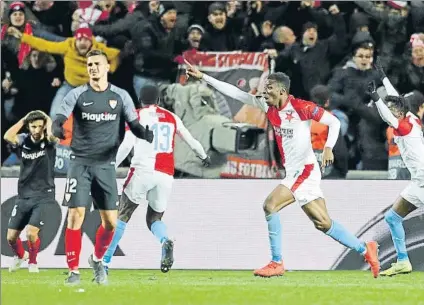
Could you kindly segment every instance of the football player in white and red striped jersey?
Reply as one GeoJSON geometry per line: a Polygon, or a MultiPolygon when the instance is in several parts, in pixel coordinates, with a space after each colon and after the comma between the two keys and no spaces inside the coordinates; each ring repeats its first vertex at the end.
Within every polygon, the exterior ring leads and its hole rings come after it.
{"type": "Polygon", "coordinates": [[[137,111],[140,124],[144,126],[149,126],[154,133],[154,143],[144,143],[136,138],[128,128],[125,137],[118,150],[116,161],[116,166],[120,165],[134,147],[134,155],[131,161],[131,166],[124,184],[118,212],[118,221],[113,239],[103,259],[103,262],[108,272],[108,266],[122,236],[126,226],[133,213],[140,203],[147,199],[148,205],[146,218],[147,226],[162,245],[161,272],[168,272],[173,263],[173,241],[168,238],[166,225],[161,220],[166,208],[172,189],[174,170],[174,153],[175,135],[179,136],[189,145],[205,166],[210,165],[210,159],[199,142],[195,139],[186,128],[179,117],[173,113],[157,105],[159,98],[159,89],[153,85],[147,85],[141,89],[140,98],[143,107],[137,111]]]}
{"type": "Polygon", "coordinates": [[[285,207],[296,201],[300,204],[303,210],[312,221],[316,228],[342,244],[362,254],[370,265],[374,277],[378,276],[379,269],[378,252],[378,245],[374,241],[366,243],[362,242],[338,223],[330,218],[320,186],[321,172],[317,161],[312,149],[310,131],[310,121],[314,120],[329,126],[328,138],[323,153],[323,166],[331,164],[334,158],[332,151],[339,135],[340,123],[337,118],[312,102],[302,100],[289,95],[290,81],[288,76],[280,72],[269,75],[266,82],[264,95],[259,98],[243,91],[232,85],[215,79],[201,72],[186,61],[187,69],[187,75],[198,79],[202,79],[217,90],[226,95],[246,104],[254,106],[266,113],[268,119],[274,130],[283,163],[286,170],[286,176],[266,199],[263,206],[267,223],[272,257],[271,262],[262,268],[255,270],[254,275],[265,277],[280,276],[285,272],[282,255],[281,244],[281,225],[278,212],[285,207]]]}
{"type": "Polygon", "coordinates": [[[371,97],[375,103],[382,119],[390,126],[394,128],[394,140],[398,147],[402,158],[411,175],[411,182],[401,193],[399,197],[393,205],[385,214],[385,220],[389,227],[397,254],[397,261],[389,268],[381,272],[380,275],[385,276],[391,276],[408,273],[412,272],[412,267],[407,252],[405,238],[405,231],[402,223],[404,218],[409,214],[418,208],[424,206],[424,140],[421,120],[424,114],[424,100],[419,98],[420,94],[418,96],[418,100],[410,95],[404,97],[399,95],[386,76],[381,66],[379,59],[376,62],[376,67],[379,71],[388,96],[385,97],[385,104],[376,91],[376,87],[374,83],[370,83],[368,91],[371,97]]]}

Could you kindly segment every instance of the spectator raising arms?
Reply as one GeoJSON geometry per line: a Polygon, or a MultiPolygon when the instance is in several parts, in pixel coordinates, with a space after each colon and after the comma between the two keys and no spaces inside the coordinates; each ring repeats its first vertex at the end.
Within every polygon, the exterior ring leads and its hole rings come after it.
{"type": "Polygon", "coordinates": [[[17,29],[12,27],[8,29],[8,33],[13,36],[20,39],[24,43],[40,51],[55,54],[63,55],[65,68],[64,75],[65,81],[58,91],[53,101],[50,111],[50,116],[54,117],[64,98],[69,91],[76,87],[84,84],[88,82],[88,76],[86,68],[86,64],[87,60],[85,56],[91,49],[99,49],[106,53],[110,62],[110,69],[113,73],[118,66],[120,50],[109,48],[105,45],[94,40],[90,28],[79,28],[75,33],[74,37],[68,38],[62,42],[52,42],[23,33],[17,29]]]}

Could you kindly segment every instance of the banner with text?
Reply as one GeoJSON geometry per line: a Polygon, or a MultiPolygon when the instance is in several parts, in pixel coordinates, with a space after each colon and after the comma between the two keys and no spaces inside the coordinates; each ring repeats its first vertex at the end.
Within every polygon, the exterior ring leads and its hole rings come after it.
{"type": "MultiPolygon", "coordinates": [[[[270,258],[267,229],[262,207],[263,201],[278,183],[274,180],[229,180],[182,179],[174,181],[173,192],[163,219],[167,224],[171,237],[175,238],[175,269],[252,269],[260,267],[267,263],[270,258]]],[[[327,180],[322,182],[322,188],[327,200],[327,205],[330,215],[363,240],[376,240],[380,245],[380,257],[383,269],[396,260],[396,255],[387,225],[384,220],[384,213],[409,181],[333,181],[327,180]]],[[[348,250],[324,234],[314,229],[313,225],[297,204],[293,204],[280,212],[283,229],[283,255],[286,268],[294,270],[367,269],[362,256],[353,251],[348,250]]],[[[160,265],[161,247],[148,229],[145,223],[146,207],[141,206],[135,212],[128,225],[110,268],[140,269],[158,269],[160,265]]],[[[38,260],[40,268],[66,268],[64,248],[64,226],[67,212],[66,208],[60,206],[64,195],[65,179],[56,179],[56,193],[57,205],[51,206],[46,218],[44,227],[41,232],[41,246],[38,260]]],[[[404,224],[407,233],[406,240],[410,258],[415,270],[424,270],[424,229],[422,225],[423,209],[417,209],[405,219],[404,224]]],[[[1,267],[8,267],[12,260],[12,253],[5,238],[9,219],[17,194],[17,178],[6,178],[1,180],[1,221],[2,247],[1,267]]],[[[86,258],[92,253],[97,228],[101,222],[97,210],[87,211],[83,232],[83,243],[81,257],[81,267],[88,267],[86,258]]],[[[122,189],[123,179],[118,181],[119,189],[122,189]]],[[[21,238],[26,240],[24,231],[21,238]]]]}

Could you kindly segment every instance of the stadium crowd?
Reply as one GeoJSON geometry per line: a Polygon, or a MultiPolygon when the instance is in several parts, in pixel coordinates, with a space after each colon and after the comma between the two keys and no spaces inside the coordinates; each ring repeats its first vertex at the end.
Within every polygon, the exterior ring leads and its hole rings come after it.
{"type": "MultiPolygon", "coordinates": [[[[1,2],[2,24],[1,34],[2,134],[22,116],[32,110],[39,109],[54,116],[64,97],[70,90],[87,82],[85,54],[91,49],[101,49],[107,54],[111,64],[111,82],[129,92],[135,102],[142,86],[149,83],[168,84],[176,82],[178,65],[184,63],[183,52],[241,50],[247,52],[266,52],[275,62],[275,70],[287,73],[291,78],[291,94],[297,97],[312,100],[330,110],[338,117],[342,124],[336,157],[338,170],[343,177],[348,169],[387,170],[390,156],[397,157],[396,149],[392,149],[390,130],[380,117],[367,92],[368,82],[375,81],[381,86],[381,80],[372,63],[378,54],[389,78],[400,93],[411,94],[416,102],[424,105],[424,1],[325,1],[229,1],[225,2],[185,1],[117,1],[113,0],[91,1],[38,1],[1,2]]],[[[2,164],[14,164],[13,158],[7,159],[13,150],[2,142],[2,164]]],[[[320,128],[312,126],[312,139],[318,146],[324,136],[320,128]]]]}

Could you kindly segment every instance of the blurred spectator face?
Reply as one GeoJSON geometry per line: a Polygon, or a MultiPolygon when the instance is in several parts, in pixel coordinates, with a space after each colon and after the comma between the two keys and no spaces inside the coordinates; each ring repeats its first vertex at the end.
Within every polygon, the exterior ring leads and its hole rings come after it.
{"type": "Polygon", "coordinates": [[[98,2],[98,5],[103,9],[101,10],[111,12],[112,10],[115,6],[116,1],[114,0],[102,0],[98,2]]]}
{"type": "Polygon", "coordinates": [[[159,8],[159,3],[160,5],[159,1],[149,1],[149,8],[150,14],[152,14],[157,13],[159,8]]]}
{"type": "Polygon", "coordinates": [[[21,27],[25,22],[25,16],[23,12],[21,11],[15,11],[17,12],[13,12],[10,16],[10,21],[13,26],[17,27],[21,27]]]}
{"type": "Polygon", "coordinates": [[[424,47],[422,46],[419,46],[412,48],[412,61],[414,65],[420,67],[424,67],[424,47]]]}
{"type": "Polygon", "coordinates": [[[40,56],[40,52],[36,50],[32,50],[30,56],[30,60],[31,66],[35,69],[39,69],[40,67],[40,59],[39,61],[40,56]]]}
{"type": "Polygon", "coordinates": [[[372,49],[364,48],[358,48],[355,53],[353,60],[356,65],[358,69],[363,71],[371,69],[371,65],[373,60],[373,51],[372,49]]]}
{"type": "Polygon", "coordinates": [[[36,0],[34,4],[35,7],[39,10],[46,10],[50,8],[54,3],[54,1],[44,0],[36,0]]]}
{"type": "Polygon", "coordinates": [[[362,32],[369,32],[369,27],[367,26],[362,26],[358,28],[357,27],[357,31],[362,32]]]}
{"type": "Polygon", "coordinates": [[[87,59],[87,70],[89,75],[91,79],[96,80],[103,78],[109,71],[110,66],[105,57],[106,56],[99,55],[95,55],[97,56],[92,56],[87,59]]]}
{"type": "Polygon", "coordinates": [[[84,37],[83,38],[77,39],[76,42],[76,46],[77,50],[80,55],[85,56],[89,50],[90,50],[92,45],[92,41],[91,40],[84,37]]]}
{"type": "Polygon", "coordinates": [[[222,30],[225,26],[227,17],[225,12],[220,10],[216,10],[209,14],[208,19],[209,21],[215,29],[222,30]]]}
{"type": "Polygon", "coordinates": [[[175,10],[169,10],[161,17],[161,21],[165,29],[166,29],[170,30],[174,28],[176,23],[177,17],[177,11],[175,10]]]}
{"type": "Polygon", "coordinates": [[[313,46],[316,44],[318,36],[317,29],[313,28],[310,28],[306,30],[303,35],[303,44],[307,46],[313,46]]]}
{"type": "Polygon", "coordinates": [[[294,33],[291,28],[287,27],[288,26],[284,26],[276,29],[274,33],[274,41],[277,43],[288,45],[292,45],[296,40],[296,35],[295,37],[294,33]]]}
{"type": "Polygon", "coordinates": [[[261,30],[262,34],[264,37],[268,37],[272,35],[274,28],[274,26],[271,21],[266,21],[262,23],[261,30]]]}
{"type": "Polygon", "coordinates": [[[380,2],[375,2],[375,8],[379,11],[384,11],[385,9],[385,5],[383,1],[378,1],[380,2]]]}
{"type": "Polygon", "coordinates": [[[201,31],[197,29],[192,29],[194,30],[191,30],[188,36],[188,40],[192,48],[198,49],[200,44],[201,38],[202,40],[202,35],[201,31]]]}

